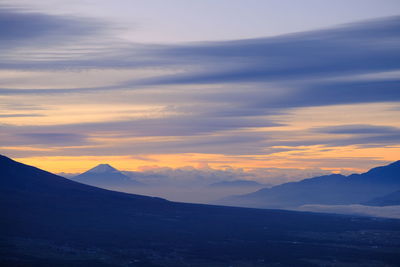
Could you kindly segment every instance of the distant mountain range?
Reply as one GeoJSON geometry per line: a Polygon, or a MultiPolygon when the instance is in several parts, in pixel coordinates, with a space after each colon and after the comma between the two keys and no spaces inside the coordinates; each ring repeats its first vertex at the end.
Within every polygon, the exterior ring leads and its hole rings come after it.
{"type": "Polygon", "coordinates": [[[389,194],[379,197],[373,199],[362,204],[365,204],[363,205],[376,206],[389,206],[400,205],[400,190],[389,194]]]}
{"type": "Polygon", "coordinates": [[[100,164],[95,167],[83,173],[71,178],[73,180],[82,183],[94,186],[110,189],[116,189],[125,187],[138,186],[143,185],[143,184],[134,180],[108,164],[100,164]]]}
{"type": "Polygon", "coordinates": [[[375,198],[384,196],[400,189],[400,160],[386,166],[378,167],[374,168],[363,174],[353,174],[348,176],[344,176],[339,174],[334,174],[306,179],[301,181],[282,184],[274,187],[261,189],[255,192],[247,194],[228,197],[216,202],[219,204],[248,207],[269,208],[292,208],[304,205],[312,204],[333,205],[340,205],[366,203],[375,198]]]}
{"type": "Polygon", "coordinates": [[[230,266],[309,266],[318,263],[325,265],[344,265],[350,262],[354,265],[370,262],[382,266],[393,266],[400,261],[400,256],[394,248],[399,245],[400,233],[400,220],[380,219],[277,210],[251,209],[170,202],[164,199],[116,192],[78,183],[36,168],[16,162],[4,156],[0,157],[0,266],[7,266],[230,266]],[[372,249],[371,244],[376,245],[380,249],[372,249]]]}
{"type": "Polygon", "coordinates": [[[264,184],[259,183],[255,181],[247,180],[235,180],[231,181],[223,181],[210,184],[209,187],[222,188],[241,187],[241,188],[246,187],[266,187],[266,185],[264,184]]]}

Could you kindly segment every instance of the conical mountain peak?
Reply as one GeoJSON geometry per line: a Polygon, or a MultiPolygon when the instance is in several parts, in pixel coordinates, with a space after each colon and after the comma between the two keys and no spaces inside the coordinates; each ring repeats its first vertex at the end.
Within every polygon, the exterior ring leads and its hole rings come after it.
{"type": "Polygon", "coordinates": [[[76,181],[86,184],[109,189],[113,187],[122,186],[126,186],[139,185],[140,183],[132,179],[110,165],[108,164],[100,164],[95,167],[83,173],[78,175],[73,178],[76,181]]]}
{"type": "Polygon", "coordinates": [[[110,165],[108,164],[100,164],[95,167],[87,171],[87,172],[94,173],[104,173],[117,172],[119,171],[110,165]]]}

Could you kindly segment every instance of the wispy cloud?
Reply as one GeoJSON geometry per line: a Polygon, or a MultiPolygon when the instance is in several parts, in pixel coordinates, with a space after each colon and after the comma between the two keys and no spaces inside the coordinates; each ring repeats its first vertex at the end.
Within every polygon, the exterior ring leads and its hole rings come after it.
{"type": "Polygon", "coordinates": [[[399,134],[400,132],[400,128],[395,127],[391,126],[385,126],[369,125],[357,124],[353,125],[349,124],[351,125],[340,125],[321,127],[317,127],[311,130],[322,133],[335,134],[359,134],[363,135],[368,134],[392,134],[396,133],[399,134]]]}
{"type": "MultiPolygon", "coordinates": [[[[365,147],[398,145],[400,141],[398,125],[393,121],[382,123],[378,120],[368,122],[350,121],[342,122],[337,119],[315,126],[311,119],[300,126],[282,117],[294,117],[300,109],[341,105],[357,105],[375,103],[396,103],[400,101],[399,80],[395,74],[400,70],[400,17],[390,17],[343,25],[339,27],[271,37],[241,40],[163,45],[129,43],[107,35],[115,29],[104,21],[63,15],[59,16],[0,6],[0,23],[7,26],[0,30],[1,45],[0,69],[11,78],[2,82],[0,92],[6,112],[0,114],[3,143],[10,145],[29,145],[39,147],[64,147],[60,150],[24,152],[31,155],[58,155],[62,149],[63,155],[143,155],[155,153],[211,153],[229,155],[275,155],[280,153],[289,158],[301,147],[323,146],[327,148],[347,146],[365,147]],[[104,119],[92,119],[99,115],[103,103],[113,107],[123,104],[143,107],[156,106],[156,114],[133,114],[132,110],[120,111],[104,119]],[[98,72],[98,76],[111,75],[107,70],[130,70],[132,73],[106,83],[90,83],[86,70],[98,72]],[[19,74],[29,69],[35,76],[39,71],[41,83],[32,78],[31,84],[24,83],[18,84],[19,74]],[[54,77],[54,73],[77,71],[74,81],[61,83],[54,77]],[[88,117],[84,120],[66,120],[77,110],[88,117]],[[98,105],[98,109],[88,109],[87,104],[98,105]],[[144,75],[138,72],[146,70],[151,74],[144,75]],[[144,142],[140,137],[152,137],[144,142]],[[53,80],[46,84],[46,77],[53,80]]],[[[387,114],[395,114],[399,110],[393,107],[387,114]]]]}
{"type": "Polygon", "coordinates": [[[17,46],[33,46],[61,44],[66,41],[71,42],[73,38],[83,37],[98,32],[107,25],[102,22],[94,20],[85,20],[78,17],[68,16],[58,16],[9,7],[7,8],[0,6],[0,22],[2,26],[0,30],[0,37],[2,41],[0,45],[1,49],[13,49],[17,46]]]}
{"type": "Polygon", "coordinates": [[[399,35],[400,17],[391,17],[382,19],[344,25],[340,27],[303,33],[285,35],[276,37],[212,43],[205,43],[189,45],[185,45],[162,49],[155,55],[163,57],[169,57],[172,62],[180,62],[203,67],[198,71],[188,71],[181,74],[161,77],[142,82],[146,84],[181,84],[204,83],[254,82],[277,81],[299,79],[308,79],[365,73],[398,70],[400,66],[399,61],[399,35]]]}
{"type": "Polygon", "coordinates": [[[12,118],[29,117],[42,117],[45,115],[41,114],[26,114],[20,113],[17,113],[13,114],[0,114],[0,118],[12,118]]]}
{"type": "Polygon", "coordinates": [[[75,134],[71,133],[34,133],[24,132],[26,133],[17,133],[11,136],[3,134],[1,135],[5,140],[7,142],[1,142],[1,146],[16,146],[20,145],[24,146],[29,145],[38,146],[36,145],[43,146],[65,146],[72,145],[77,146],[88,143],[86,135],[75,134]]]}

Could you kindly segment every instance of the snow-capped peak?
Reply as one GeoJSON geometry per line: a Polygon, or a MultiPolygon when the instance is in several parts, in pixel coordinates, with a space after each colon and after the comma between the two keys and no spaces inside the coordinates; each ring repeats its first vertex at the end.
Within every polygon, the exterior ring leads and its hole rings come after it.
{"type": "Polygon", "coordinates": [[[100,164],[95,167],[89,170],[88,172],[95,173],[106,173],[113,172],[117,172],[119,171],[111,166],[112,165],[106,164],[100,164]]]}

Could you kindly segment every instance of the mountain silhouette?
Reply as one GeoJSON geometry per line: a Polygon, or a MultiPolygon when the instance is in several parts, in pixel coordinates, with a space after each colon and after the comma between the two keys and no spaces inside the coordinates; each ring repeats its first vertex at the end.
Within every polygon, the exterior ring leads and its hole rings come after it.
{"type": "Polygon", "coordinates": [[[369,261],[382,265],[396,265],[400,259],[398,253],[393,249],[400,236],[400,220],[392,220],[277,210],[265,210],[170,202],[163,199],[111,191],[79,183],[24,164],[16,162],[0,155],[0,266],[7,266],[210,266],[244,265],[249,266],[277,265],[284,266],[307,266],[314,262],[333,263],[337,264],[351,262],[357,265],[369,261]],[[372,250],[369,236],[373,236],[373,244],[379,246],[379,250],[372,250]],[[389,235],[380,234],[391,230],[389,235]]]}
{"type": "Polygon", "coordinates": [[[400,205],[400,190],[383,196],[372,199],[371,200],[364,203],[363,202],[364,205],[375,206],[389,206],[400,205]]]}
{"type": "Polygon", "coordinates": [[[59,203],[78,204],[73,201],[83,200],[82,204],[94,203],[99,199],[105,198],[134,201],[150,203],[168,202],[160,198],[157,198],[111,191],[79,183],[28,165],[16,162],[4,156],[0,155],[0,167],[1,177],[0,181],[2,197],[9,196],[11,200],[20,195],[26,198],[21,200],[33,203],[37,200],[43,201],[46,200],[53,201],[51,200],[59,201],[59,203]]]}
{"type": "Polygon", "coordinates": [[[255,181],[247,180],[234,180],[232,181],[224,181],[213,183],[208,186],[212,187],[216,187],[221,188],[228,187],[226,188],[235,187],[264,187],[266,186],[262,184],[255,181]]]}
{"type": "Polygon", "coordinates": [[[71,178],[73,180],[82,183],[108,189],[120,189],[125,187],[138,186],[143,185],[143,184],[134,180],[113,167],[108,164],[100,164],[83,173],[71,178]]]}
{"type": "Polygon", "coordinates": [[[337,205],[354,204],[359,204],[395,191],[400,189],[400,160],[386,166],[376,167],[363,174],[353,174],[348,176],[344,176],[339,174],[333,174],[306,179],[296,182],[291,182],[268,188],[261,189],[255,192],[248,194],[228,197],[221,200],[217,203],[227,205],[251,207],[270,208],[291,208],[309,204],[337,205]]]}
{"type": "Polygon", "coordinates": [[[107,173],[120,172],[109,164],[100,164],[98,165],[87,171],[87,172],[94,173],[107,173]]]}

